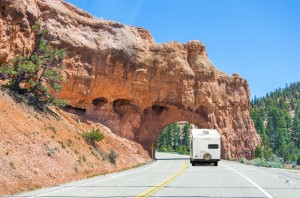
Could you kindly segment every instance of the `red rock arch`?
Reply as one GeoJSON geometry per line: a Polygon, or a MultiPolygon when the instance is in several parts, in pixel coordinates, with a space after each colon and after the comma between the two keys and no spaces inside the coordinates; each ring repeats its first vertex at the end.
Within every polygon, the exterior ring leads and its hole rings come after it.
{"type": "MultiPolygon", "coordinates": [[[[141,125],[139,133],[135,140],[143,145],[148,151],[148,153],[151,153],[151,144],[156,141],[157,138],[163,129],[167,126],[173,123],[184,120],[190,123],[195,125],[200,128],[214,128],[211,123],[208,119],[208,115],[199,114],[194,112],[190,110],[181,110],[176,107],[172,106],[164,106],[155,104],[159,107],[164,110],[157,113],[157,109],[152,107],[147,109],[144,115],[142,124],[141,125]]],[[[224,146],[222,146],[222,158],[224,159],[226,155],[226,151],[224,146]]]]}
{"type": "Polygon", "coordinates": [[[60,97],[69,100],[69,108],[91,119],[97,120],[111,128],[112,132],[141,143],[149,152],[150,144],[165,125],[180,120],[186,120],[204,128],[217,128],[222,137],[224,149],[224,158],[244,156],[250,158],[260,140],[249,114],[250,94],[247,81],[236,74],[230,76],[216,69],[208,57],[204,45],[198,41],[191,41],[185,44],[174,42],[162,44],[156,43],[149,32],[142,28],[128,26],[112,21],[99,20],[80,10],[69,6],[65,1],[47,1],[37,0],[30,3],[32,9],[28,9],[28,1],[6,1],[4,5],[6,9],[2,11],[0,35],[5,42],[0,43],[1,54],[0,64],[6,63],[17,55],[29,54],[34,47],[35,41],[34,31],[32,31],[32,25],[38,18],[49,31],[49,38],[54,46],[67,49],[68,55],[64,62],[64,72],[67,80],[60,97]],[[46,9],[50,12],[42,12],[46,9]]]}

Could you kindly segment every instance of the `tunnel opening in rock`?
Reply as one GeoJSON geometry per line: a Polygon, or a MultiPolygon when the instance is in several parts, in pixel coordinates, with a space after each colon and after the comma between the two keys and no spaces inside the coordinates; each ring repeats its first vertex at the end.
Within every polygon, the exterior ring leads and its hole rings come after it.
{"type": "Polygon", "coordinates": [[[158,152],[176,153],[184,155],[189,155],[190,149],[190,131],[192,128],[196,128],[198,127],[186,121],[179,121],[170,124],[164,127],[158,136],[156,140],[155,146],[155,150],[158,152]]]}
{"type": "MultiPolygon", "coordinates": [[[[173,153],[179,154],[187,156],[190,156],[191,150],[191,145],[190,145],[192,141],[189,139],[193,136],[191,136],[191,130],[194,129],[198,129],[207,130],[207,132],[212,129],[210,129],[202,128],[190,123],[187,121],[179,121],[170,124],[164,127],[158,136],[155,143],[154,142],[154,146],[152,146],[153,150],[153,155],[154,159],[156,156],[156,152],[173,153]]],[[[218,141],[221,143],[218,143],[217,148],[219,151],[218,157],[220,160],[220,157],[224,151],[224,149],[222,146],[222,141],[220,137],[221,136],[219,136],[218,141]]],[[[201,146],[205,147],[206,145],[206,150],[212,149],[208,146],[211,146],[215,148],[216,145],[212,143],[207,145],[204,141],[201,146]]],[[[217,131],[218,135],[219,135],[221,134],[217,131]]]]}
{"type": "Polygon", "coordinates": [[[121,116],[122,116],[127,112],[131,110],[129,109],[134,109],[134,105],[131,102],[131,101],[124,99],[118,99],[114,101],[113,102],[113,110],[118,114],[121,116]]]}
{"type": "Polygon", "coordinates": [[[92,100],[92,104],[96,107],[98,108],[103,106],[104,105],[108,102],[107,98],[103,97],[98,97],[100,98],[94,98],[96,99],[92,100]]]}

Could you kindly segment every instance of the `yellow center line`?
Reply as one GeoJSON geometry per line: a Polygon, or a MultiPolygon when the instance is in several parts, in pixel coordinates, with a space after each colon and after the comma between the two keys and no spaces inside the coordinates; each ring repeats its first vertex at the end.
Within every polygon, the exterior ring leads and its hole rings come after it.
{"type": "Polygon", "coordinates": [[[183,161],[184,163],[183,167],[177,172],[170,177],[165,180],[157,185],[151,188],[137,196],[136,198],[145,198],[153,194],[163,187],[170,183],[183,172],[188,166],[187,162],[185,161],[183,161]]]}

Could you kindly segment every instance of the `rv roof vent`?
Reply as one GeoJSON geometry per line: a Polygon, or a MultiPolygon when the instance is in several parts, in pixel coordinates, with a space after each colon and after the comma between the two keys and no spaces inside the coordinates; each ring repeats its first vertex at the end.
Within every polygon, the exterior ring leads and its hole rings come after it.
{"type": "Polygon", "coordinates": [[[205,131],[207,130],[203,131],[203,134],[209,134],[209,131],[205,131]]]}

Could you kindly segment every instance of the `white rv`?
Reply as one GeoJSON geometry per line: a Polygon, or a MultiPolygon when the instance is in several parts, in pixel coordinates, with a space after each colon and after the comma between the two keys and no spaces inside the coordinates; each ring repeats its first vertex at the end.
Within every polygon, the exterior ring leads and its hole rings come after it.
{"type": "Polygon", "coordinates": [[[221,152],[220,151],[221,142],[219,133],[214,129],[193,129],[191,130],[190,143],[190,163],[194,166],[196,162],[208,163],[212,163],[216,166],[218,165],[218,161],[220,161],[221,152]]]}

